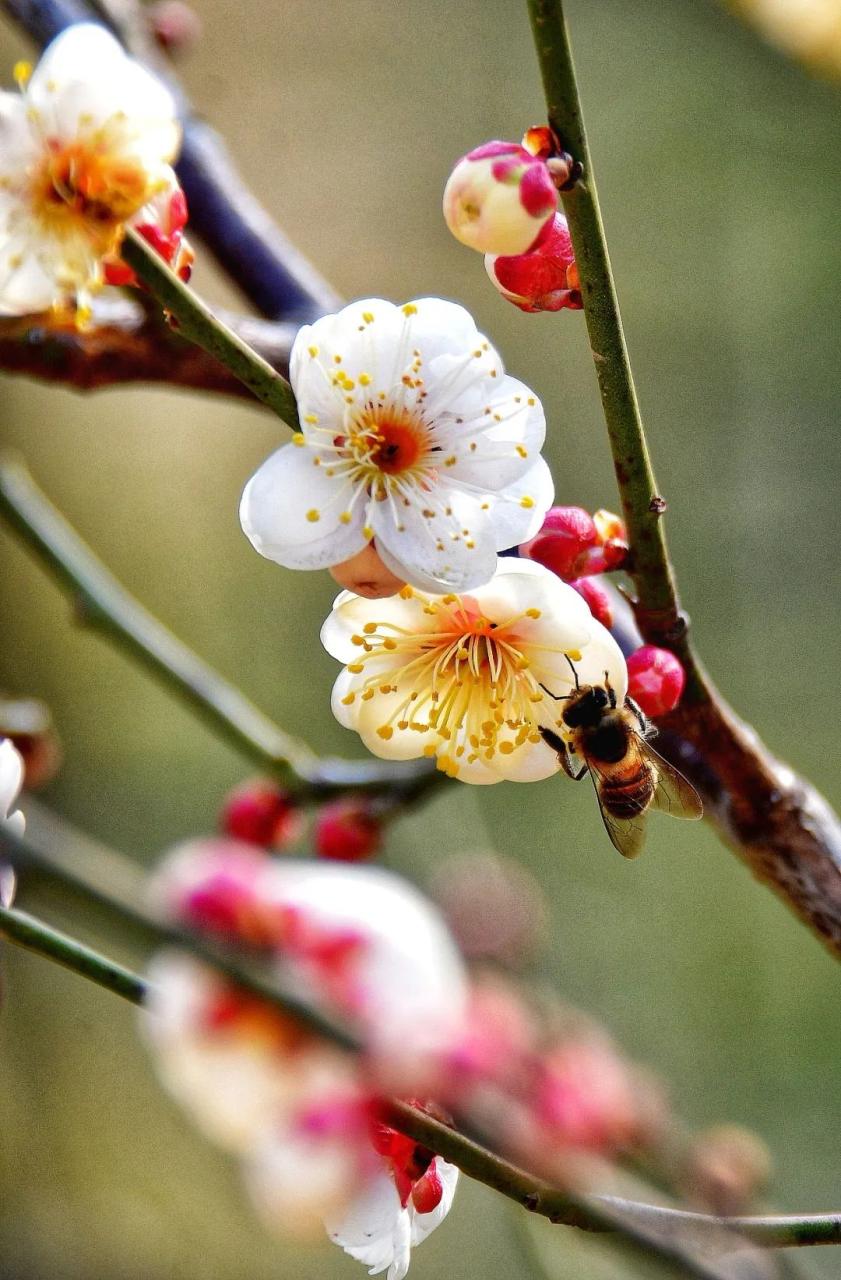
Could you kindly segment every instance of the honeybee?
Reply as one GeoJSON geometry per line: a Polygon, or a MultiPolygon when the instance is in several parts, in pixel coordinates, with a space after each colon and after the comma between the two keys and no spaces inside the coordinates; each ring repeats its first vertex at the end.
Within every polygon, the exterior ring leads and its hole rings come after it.
{"type": "Polygon", "coordinates": [[[624,857],[634,858],[642,851],[648,810],[652,807],[679,818],[699,819],[703,812],[702,801],[689,781],[655,751],[648,740],[654,731],[635,702],[628,697],[620,708],[606,672],[604,685],[580,685],[574,665],[570,662],[575,680],[575,691],[556,699],[566,701],[561,718],[566,734],[562,737],[546,727],[539,730],[545,742],[557,752],[564,771],[577,782],[588,772],[593,780],[603,822],[613,844],[624,857]]]}

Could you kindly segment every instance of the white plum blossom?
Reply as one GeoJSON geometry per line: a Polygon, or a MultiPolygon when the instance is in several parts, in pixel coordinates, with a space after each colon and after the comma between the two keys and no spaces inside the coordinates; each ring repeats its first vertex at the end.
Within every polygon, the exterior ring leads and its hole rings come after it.
{"type": "Polygon", "coordinates": [[[537,562],[503,557],[491,582],[468,594],[426,595],[407,586],[394,598],[373,602],[347,592],[340,593],[321,632],[322,642],[329,653],[345,665],[334,685],[331,708],[341,724],[357,732],[371,752],[384,758],[431,757],[445,773],[467,782],[535,781],[549,776],[561,768],[557,754],[540,736],[541,726],[563,735],[560,697],[572,691],[576,678],[583,684],[603,684],[608,679],[621,705],[628,687],[624,657],[612,636],[591,614],[581,595],[537,562]]]}
{"type": "Polygon", "coordinates": [[[390,594],[406,581],[422,590],[472,589],[492,577],[498,552],[535,535],[553,499],[553,481],[540,453],[546,432],[542,405],[528,387],[505,373],[502,360],[463,308],[451,302],[426,297],[401,307],[378,299],[361,300],[298,331],[291,355],[290,378],[297,397],[301,429],[293,441],[270,456],[246,485],[240,508],[242,527],[259,553],[291,569],[323,569],[345,564],[373,542],[380,559],[395,578],[381,593],[390,594]]]}
{"type": "Polygon", "coordinates": [[[172,165],[181,137],[171,94],[155,77],[126,55],[116,40],[100,26],[85,23],[71,26],[49,45],[33,73],[19,63],[16,73],[22,92],[0,94],[0,313],[21,314],[40,311],[75,299],[83,316],[89,293],[104,284],[106,260],[117,256],[126,222],[154,222],[168,202],[161,197],[178,189],[172,165]]]}
{"type": "MultiPolygon", "coordinates": [[[[10,739],[0,739],[0,824],[18,836],[23,834],[25,827],[25,819],[22,812],[13,808],[23,784],[24,776],[24,766],[22,758],[10,739]]],[[[9,866],[0,862],[0,905],[7,907],[11,905],[14,897],[16,881],[14,870],[9,866]]]]}
{"type": "Polygon", "coordinates": [[[22,835],[25,827],[25,817],[20,810],[12,810],[24,781],[24,769],[23,760],[10,739],[0,739],[0,823],[17,835],[22,835]]]}
{"type": "Polygon", "coordinates": [[[354,1258],[367,1266],[372,1276],[387,1270],[386,1280],[403,1280],[409,1268],[411,1249],[421,1243],[446,1217],[452,1204],[458,1179],[458,1169],[436,1156],[431,1165],[439,1179],[441,1195],[437,1205],[428,1212],[420,1212],[411,1199],[403,1206],[393,1178],[385,1170],[370,1180],[348,1210],[327,1220],[326,1225],[330,1238],[354,1258]]]}

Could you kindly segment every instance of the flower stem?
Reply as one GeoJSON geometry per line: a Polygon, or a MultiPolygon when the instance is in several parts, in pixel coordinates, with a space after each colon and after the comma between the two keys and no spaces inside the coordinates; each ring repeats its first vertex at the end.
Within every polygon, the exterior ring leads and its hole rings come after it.
{"type": "Polygon", "coordinates": [[[635,613],[644,639],[672,648],[680,657],[688,675],[685,701],[705,701],[709,696],[703,676],[688,645],[686,619],[680,607],[674,575],[667,548],[660,501],[637,398],[600,211],[563,8],[563,0],[528,0],[534,40],[540,65],[550,124],[563,147],[581,167],[580,178],[561,195],[569,225],[581,284],[582,299],[622,505],[631,547],[631,571],[636,591],[635,613]]]}
{"type": "Polygon", "coordinates": [[[209,309],[134,229],[128,228],[120,254],[168,313],[177,332],[200,347],[226,367],[260,400],[270,408],[293,430],[297,430],[298,419],[295,395],[289,382],[209,309]]]}
{"type": "MultiPolygon", "coordinates": [[[[516,1166],[475,1140],[402,1100],[392,1099],[386,1105],[386,1120],[400,1131],[457,1166],[463,1173],[555,1223],[600,1232],[616,1232],[648,1253],[654,1252],[679,1265],[684,1273],[710,1280],[723,1280],[728,1271],[698,1251],[729,1234],[767,1248],[841,1243],[841,1214],[721,1218],[609,1196],[583,1193],[556,1186],[516,1166]]],[[[175,943],[213,965],[233,981],[304,1024],[309,1029],[349,1050],[360,1050],[360,1043],[347,1031],[277,984],[276,977],[259,974],[233,954],[193,935],[160,923],[139,907],[112,900],[61,862],[0,826],[0,848],[19,867],[36,866],[142,927],[158,945],[175,943]]],[[[23,911],[0,907],[0,936],[71,970],[134,1004],[142,1004],[149,986],[143,977],[23,911]]]]}
{"type": "Polygon", "coordinates": [[[383,801],[387,812],[415,799],[443,779],[426,761],[396,764],[377,760],[354,761],[317,757],[307,745],[283,731],[240,692],[171,633],[126,591],[102,564],[39,489],[22,463],[8,460],[0,464],[0,514],[37,554],[73,601],[79,619],[119,645],[180,696],[241,753],[266,770],[304,800],[356,788],[384,794],[383,801]]]}

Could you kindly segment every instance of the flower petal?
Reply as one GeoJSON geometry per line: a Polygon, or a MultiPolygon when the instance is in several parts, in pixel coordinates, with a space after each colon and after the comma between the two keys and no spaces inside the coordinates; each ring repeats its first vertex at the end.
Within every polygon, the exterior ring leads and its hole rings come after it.
{"type": "Polygon", "coordinates": [[[363,548],[371,538],[364,531],[366,513],[364,495],[356,501],[352,486],[340,475],[329,475],[327,467],[318,464],[321,455],[308,447],[289,444],[272,454],[262,465],[247,484],[241,500],[240,518],[244,532],[261,555],[289,568],[304,569],[324,568],[347,559],[363,548]]]}
{"type": "Polygon", "coordinates": [[[424,597],[416,595],[400,594],[373,602],[345,590],[335,600],[330,614],[322,626],[321,641],[328,653],[341,662],[353,662],[359,658],[361,648],[353,642],[352,637],[362,632],[367,624],[401,629],[411,634],[430,629],[429,618],[424,612],[424,597]]]}
{"type": "Polygon", "coordinates": [[[74,138],[81,129],[97,129],[109,123],[120,131],[127,148],[152,163],[174,159],[180,137],[173,96],[156,77],[124,53],[118,42],[103,28],[95,24],[81,23],[69,27],[50,44],[37,65],[26,91],[26,102],[40,115],[43,129],[59,139],[74,138]]]}
{"type": "Polygon", "coordinates": [[[496,563],[496,548],[493,529],[477,498],[451,489],[446,495],[431,492],[420,502],[408,499],[373,503],[371,522],[381,558],[392,571],[420,589],[440,593],[470,589],[487,582],[493,574],[496,563]]]}
{"type": "Polygon", "coordinates": [[[513,482],[497,494],[489,498],[491,509],[489,517],[495,533],[497,550],[503,550],[522,544],[538,532],[554,499],[554,482],[548,465],[541,456],[534,465],[518,480],[513,482]]]}
{"type": "Polygon", "coordinates": [[[324,1221],[329,1238],[354,1258],[370,1268],[369,1274],[375,1275],[389,1268],[387,1280],[403,1280],[409,1268],[411,1241],[411,1225],[408,1211],[403,1209],[392,1177],[384,1170],[366,1184],[350,1208],[340,1216],[329,1217],[324,1221]]]}

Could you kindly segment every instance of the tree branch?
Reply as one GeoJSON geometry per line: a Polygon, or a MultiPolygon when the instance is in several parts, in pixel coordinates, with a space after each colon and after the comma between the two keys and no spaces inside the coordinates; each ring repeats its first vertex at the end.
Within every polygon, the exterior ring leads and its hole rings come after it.
{"type": "MultiPolygon", "coordinates": [[[[87,391],[137,382],[173,385],[254,400],[253,392],[216,359],[175,332],[160,317],[129,298],[114,299],[103,295],[94,300],[92,323],[83,330],[51,313],[35,316],[0,318],[0,370],[87,391]]],[[[295,332],[294,325],[220,313],[220,320],[280,374],[288,375],[288,358],[295,332]]]]}
{"type": "Polygon", "coordinates": [[[679,656],[688,675],[681,706],[664,720],[666,754],[698,786],[720,835],[760,880],[768,884],[837,957],[841,957],[841,822],[818,792],[770,754],[753,730],[738,718],[709,680],[690,643],[687,620],[680,607],[673,570],[668,555],[656,485],[639,410],[602,223],[561,0],[528,0],[550,123],[562,145],[581,166],[582,174],[563,198],[579,270],[584,307],[620,495],[631,546],[630,570],[637,594],[631,606],[643,640],[669,648],[679,656]]]}
{"type": "Polygon", "coordinates": [[[443,776],[426,761],[391,763],[374,759],[359,761],[317,757],[308,746],[284,732],[241,693],[172,634],[123,589],[37,487],[22,464],[8,461],[0,465],[0,516],[31,547],[74,602],[78,619],[120,646],[178,694],[240,752],[271,773],[303,800],[350,789],[371,791],[382,797],[380,807],[383,814],[395,812],[441,782],[443,776]]]}

